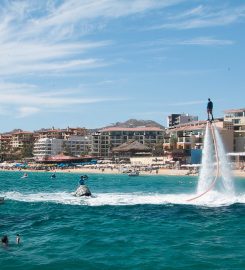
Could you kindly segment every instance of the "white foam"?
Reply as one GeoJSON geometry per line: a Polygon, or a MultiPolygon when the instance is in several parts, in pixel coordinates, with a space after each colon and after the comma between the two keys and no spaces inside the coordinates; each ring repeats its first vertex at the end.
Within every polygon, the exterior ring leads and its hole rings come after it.
{"type": "Polygon", "coordinates": [[[223,194],[216,191],[210,191],[207,195],[190,202],[186,201],[197,194],[171,194],[149,193],[99,193],[95,194],[91,197],[75,197],[70,193],[66,192],[48,193],[37,193],[25,194],[18,192],[8,192],[0,194],[0,196],[4,196],[6,200],[10,200],[28,202],[48,202],[64,204],[75,205],[87,205],[91,206],[114,205],[131,205],[146,204],[159,205],[172,204],[193,205],[211,207],[227,206],[236,203],[245,203],[245,194],[241,194],[237,196],[229,196],[223,194]]]}

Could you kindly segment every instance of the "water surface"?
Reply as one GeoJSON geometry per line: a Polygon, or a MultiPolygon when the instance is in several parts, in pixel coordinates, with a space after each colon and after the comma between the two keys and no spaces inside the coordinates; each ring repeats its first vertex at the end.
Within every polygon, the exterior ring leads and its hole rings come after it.
{"type": "Polygon", "coordinates": [[[245,269],[244,255],[245,251],[244,233],[245,229],[244,205],[245,199],[245,181],[241,179],[235,180],[236,196],[229,196],[215,192],[208,193],[205,198],[188,203],[187,199],[194,195],[197,184],[197,177],[149,176],[129,177],[125,175],[89,175],[88,184],[93,194],[93,198],[75,198],[71,194],[77,187],[79,175],[73,174],[57,174],[57,179],[50,179],[51,173],[29,173],[28,179],[20,179],[22,174],[18,172],[0,172],[0,196],[5,196],[6,202],[0,206],[0,233],[9,235],[10,243],[8,248],[0,248],[0,269],[136,269],[245,269]],[[15,233],[20,233],[22,242],[19,246],[15,244],[15,233]]]}

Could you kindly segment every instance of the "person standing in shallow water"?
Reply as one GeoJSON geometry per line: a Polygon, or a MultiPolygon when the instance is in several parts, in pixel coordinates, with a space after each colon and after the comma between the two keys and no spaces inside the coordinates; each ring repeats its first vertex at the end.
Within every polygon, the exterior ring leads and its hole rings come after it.
{"type": "Polygon", "coordinates": [[[208,98],[207,109],[208,119],[206,120],[211,121],[209,120],[213,121],[214,120],[213,115],[213,102],[209,99],[211,98],[208,98]],[[210,118],[211,115],[211,120],[210,118]]]}
{"type": "Polygon", "coordinates": [[[20,244],[20,235],[18,233],[16,236],[16,244],[20,244]]]}

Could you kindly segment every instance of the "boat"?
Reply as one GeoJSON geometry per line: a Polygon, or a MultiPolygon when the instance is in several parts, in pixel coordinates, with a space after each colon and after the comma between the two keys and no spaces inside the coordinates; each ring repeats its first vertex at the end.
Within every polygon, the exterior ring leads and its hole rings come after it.
{"type": "Polygon", "coordinates": [[[128,172],[128,176],[139,176],[139,172],[137,171],[133,171],[129,173],[128,172]]]}

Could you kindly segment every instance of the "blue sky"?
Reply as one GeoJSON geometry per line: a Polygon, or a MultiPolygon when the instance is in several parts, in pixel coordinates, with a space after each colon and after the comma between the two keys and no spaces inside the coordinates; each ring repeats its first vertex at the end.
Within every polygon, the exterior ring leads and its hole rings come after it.
{"type": "Polygon", "coordinates": [[[156,121],[166,126],[166,115],[173,113],[187,113],[199,116],[199,119],[206,119],[206,104],[209,96],[214,102],[214,115],[222,118],[224,109],[245,108],[245,78],[244,74],[245,66],[245,1],[208,0],[204,1],[192,0],[70,0],[63,1],[52,0],[0,1],[0,132],[5,132],[17,128],[28,130],[51,127],[83,127],[91,128],[102,127],[118,121],[124,121],[132,118],[156,121]]]}

